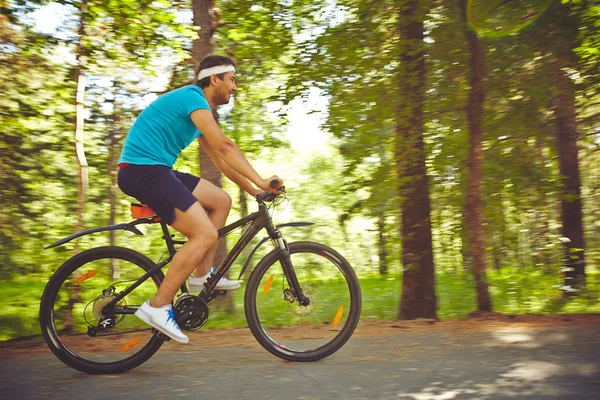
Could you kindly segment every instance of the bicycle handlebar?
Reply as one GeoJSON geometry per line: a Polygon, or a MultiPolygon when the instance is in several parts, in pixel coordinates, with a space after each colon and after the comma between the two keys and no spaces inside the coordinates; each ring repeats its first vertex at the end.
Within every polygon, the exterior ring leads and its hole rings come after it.
{"type": "MultiPolygon", "coordinates": [[[[279,195],[269,192],[265,192],[255,195],[256,199],[260,202],[271,202],[279,195]]],[[[275,180],[270,183],[271,187],[275,187],[277,185],[278,181],[275,180]]],[[[277,189],[278,190],[282,192],[285,193],[285,186],[283,186],[277,189]]]]}

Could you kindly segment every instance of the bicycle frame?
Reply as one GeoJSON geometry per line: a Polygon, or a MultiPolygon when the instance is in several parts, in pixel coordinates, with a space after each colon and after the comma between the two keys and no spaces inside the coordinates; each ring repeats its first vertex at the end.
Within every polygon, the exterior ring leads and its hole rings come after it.
{"type": "MultiPolygon", "coordinates": [[[[286,277],[298,300],[302,304],[307,304],[308,300],[304,295],[298,282],[290,260],[288,247],[279,230],[273,224],[266,205],[259,199],[259,210],[219,230],[218,235],[219,239],[223,238],[236,229],[249,224],[249,226],[217,269],[215,274],[211,275],[205,284],[205,289],[198,295],[207,303],[214,299],[220,292],[215,290],[216,285],[229,269],[243,250],[260,231],[265,228],[275,247],[281,254],[281,263],[286,277]]],[[[116,304],[123,298],[170,262],[176,253],[175,244],[182,244],[186,242],[173,240],[173,236],[170,232],[166,223],[160,219],[163,236],[169,252],[169,257],[159,263],[141,277],[124,291],[116,295],[103,309],[104,314],[134,314],[137,309],[126,307],[117,307],[116,304]]],[[[151,218],[144,221],[140,219],[140,223],[153,223],[158,222],[151,218]]],[[[180,288],[183,293],[188,292],[185,281],[180,288]]]]}

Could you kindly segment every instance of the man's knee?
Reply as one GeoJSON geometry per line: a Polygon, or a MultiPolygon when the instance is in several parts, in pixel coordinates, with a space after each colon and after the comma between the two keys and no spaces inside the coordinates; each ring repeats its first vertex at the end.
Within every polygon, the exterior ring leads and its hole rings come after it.
{"type": "Polygon", "coordinates": [[[194,190],[193,194],[204,208],[210,212],[217,210],[223,211],[224,210],[228,211],[231,209],[232,201],[231,197],[225,191],[209,182],[205,180],[201,180],[194,190]]]}
{"type": "Polygon", "coordinates": [[[218,233],[214,226],[212,228],[193,234],[188,237],[188,245],[195,248],[199,251],[209,249],[216,245],[218,238],[218,233]]]}
{"type": "Polygon", "coordinates": [[[210,244],[214,244],[218,239],[218,232],[214,225],[209,221],[209,223],[196,224],[187,236],[189,240],[197,241],[210,244]]]}
{"type": "Polygon", "coordinates": [[[217,211],[221,214],[228,214],[231,209],[232,205],[232,200],[229,194],[223,190],[219,190],[211,199],[210,201],[203,204],[209,212],[217,211]]]}
{"type": "Polygon", "coordinates": [[[202,240],[211,247],[218,242],[218,233],[217,229],[213,226],[205,231],[204,231],[202,236],[202,240]]]}
{"type": "Polygon", "coordinates": [[[220,206],[220,208],[228,210],[230,210],[232,205],[232,201],[231,197],[227,192],[223,191],[219,202],[220,206]]]}

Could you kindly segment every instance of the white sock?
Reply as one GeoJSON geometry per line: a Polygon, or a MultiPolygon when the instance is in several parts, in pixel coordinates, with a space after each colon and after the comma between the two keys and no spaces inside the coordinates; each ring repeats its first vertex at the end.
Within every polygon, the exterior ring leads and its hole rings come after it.
{"type": "Polygon", "coordinates": [[[208,278],[210,276],[211,272],[209,269],[209,272],[205,275],[201,277],[197,277],[193,274],[192,273],[192,277],[197,278],[203,278],[201,279],[208,278]]]}

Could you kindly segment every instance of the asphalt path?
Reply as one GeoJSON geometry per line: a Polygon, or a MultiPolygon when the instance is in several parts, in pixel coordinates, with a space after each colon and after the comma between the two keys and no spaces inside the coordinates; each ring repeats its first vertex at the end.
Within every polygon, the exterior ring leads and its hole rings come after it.
{"type": "Polygon", "coordinates": [[[259,399],[405,399],[428,400],[470,399],[600,399],[600,324],[548,324],[492,323],[472,321],[467,324],[422,324],[418,326],[397,323],[375,324],[360,324],[356,334],[340,351],[326,359],[312,363],[290,363],[274,357],[255,342],[248,330],[236,331],[236,335],[245,339],[231,339],[231,331],[219,330],[209,333],[213,343],[201,339],[208,336],[191,336],[192,344],[167,343],[146,363],[127,373],[116,375],[87,375],[73,370],[58,361],[48,350],[32,345],[22,346],[14,352],[10,347],[0,347],[0,399],[170,399],[184,398],[259,399]]]}

